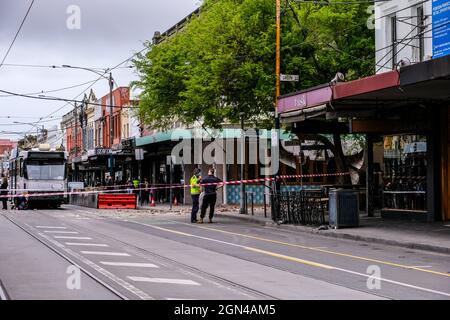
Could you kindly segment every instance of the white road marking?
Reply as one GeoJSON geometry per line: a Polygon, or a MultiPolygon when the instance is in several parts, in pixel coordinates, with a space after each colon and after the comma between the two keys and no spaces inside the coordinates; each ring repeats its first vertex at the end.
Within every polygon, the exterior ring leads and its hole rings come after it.
{"type": "Polygon", "coordinates": [[[148,268],[159,268],[159,267],[153,264],[149,263],[135,263],[117,262],[106,262],[102,261],[99,263],[104,265],[111,266],[129,267],[148,268]]]}
{"type": "Polygon", "coordinates": [[[382,281],[393,284],[414,289],[431,293],[445,296],[450,297],[450,293],[434,290],[422,287],[412,285],[384,278],[376,277],[370,276],[372,275],[364,274],[345,269],[337,268],[336,267],[333,269],[340,271],[356,275],[363,277],[370,278],[376,280],[382,281]]]}
{"type": "Polygon", "coordinates": [[[86,243],[74,243],[66,242],[65,244],[69,246],[82,246],[99,247],[108,247],[110,246],[106,244],[102,244],[86,243]]]}
{"type": "Polygon", "coordinates": [[[0,300],[7,300],[7,296],[5,291],[4,290],[4,289],[0,283],[0,300]]]}
{"type": "Polygon", "coordinates": [[[44,231],[44,233],[55,234],[79,234],[78,232],[72,231],[44,231]]]}
{"type": "Polygon", "coordinates": [[[174,279],[158,278],[138,277],[128,276],[127,278],[133,281],[138,282],[146,282],[157,283],[172,284],[187,285],[191,285],[200,286],[200,284],[194,281],[185,279],[174,279]]]}
{"type": "MultiPolygon", "coordinates": [[[[282,255],[249,247],[244,246],[229,242],[217,240],[217,239],[199,236],[183,232],[165,228],[155,226],[143,223],[135,222],[131,222],[136,224],[143,225],[159,230],[185,236],[190,237],[202,239],[209,241],[226,244],[232,246],[252,251],[270,255],[281,258],[299,262],[309,265],[320,267],[331,270],[341,271],[342,272],[360,276],[366,278],[373,277],[370,275],[364,274],[356,272],[346,269],[336,267],[329,265],[325,265],[309,261],[287,256],[282,255]]],[[[450,293],[446,292],[439,291],[417,286],[384,278],[376,278],[378,280],[397,285],[422,291],[445,296],[450,297],[450,293]]]]}
{"type": "Polygon", "coordinates": [[[112,256],[116,256],[129,257],[130,255],[126,253],[114,252],[110,252],[92,251],[81,251],[82,254],[89,255],[97,255],[112,256]]]}
{"type": "Polygon", "coordinates": [[[67,229],[66,227],[62,227],[46,226],[36,226],[36,228],[43,229],[67,229]]]}
{"type": "MultiPolygon", "coordinates": [[[[98,265],[83,256],[72,250],[65,247],[61,244],[55,241],[43,233],[39,233],[39,236],[45,239],[65,252],[70,255],[76,258],[82,262],[108,278],[138,297],[143,300],[154,300],[154,298],[150,296],[145,292],[135,287],[129,283],[113,274],[102,268],[98,265]]],[[[117,290],[111,288],[106,284],[104,284],[114,292],[117,290]]],[[[124,299],[129,300],[126,296],[124,299]]],[[[123,297],[122,293],[119,295],[123,297]]]]}
{"type": "Polygon", "coordinates": [[[72,240],[92,240],[92,238],[88,237],[79,237],[63,236],[54,236],[55,239],[59,239],[72,240]]]}
{"type": "Polygon", "coordinates": [[[408,268],[410,269],[419,268],[432,268],[432,266],[409,266],[408,268]]]}

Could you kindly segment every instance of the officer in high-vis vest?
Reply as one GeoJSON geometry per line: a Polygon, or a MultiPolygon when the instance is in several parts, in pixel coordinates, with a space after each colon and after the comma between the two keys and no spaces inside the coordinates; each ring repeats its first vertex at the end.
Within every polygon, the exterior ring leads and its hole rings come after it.
{"type": "Polygon", "coordinates": [[[199,200],[201,192],[201,188],[199,184],[201,179],[201,172],[199,168],[195,168],[197,169],[194,169],[194,174],[191,178],[190,180],[191,190],[192,204],[191,223],[197,223],[197,214],[199,210],[199,200]]]}

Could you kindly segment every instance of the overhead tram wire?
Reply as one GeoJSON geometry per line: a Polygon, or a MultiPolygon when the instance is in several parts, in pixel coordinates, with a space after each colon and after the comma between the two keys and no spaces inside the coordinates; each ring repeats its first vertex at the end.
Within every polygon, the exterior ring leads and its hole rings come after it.
{"type": "MultiPolygon", "coordinates": [[[[96,81],[97,80],[93,80],[79,84],[67,87],[56,89],[44,91],[35,92],[31,93],[23,93],[23,95],[31,96],[34,95],[38,95],[42,94],[58,92],[72,89],[76,88],[92,83],[96,81]]],[[[7,97],[11,97],[11,95],[0,95],[0,98],[7,97]]]]}
{"type": "Polygon", "coordinates": [[[304,0],[292,0],[299,3],[305,3],[320,5],[343,5],[364,4],[369,4],[367,5],[378,3],[389,2],[393,0],[369,0],[363,1],[365,0],[347,1],[322,1],[310,0],[312,1],[304,0]]]}
{"type": "MultiPolygon", "coordinates": [[[[73,100],[77,99],[79,97],[91,88],[107,74],[107,73],[117,69],[118,68],[122,65],[130,61],[135,57],[140,54],[144,51],[148,49],[145,45],[145,47],[139,51],[135,53],[130,57],[122,61],[109,70],[108,68],[108,72],[104,72],[103,75],[98,78],[88,87],[79,94],[75,96],[73,100]]],[[[71,104],[67,103],[66,104],[52,112],[48,115],[42,118],[42,119],[46,119],[63,109],[67,106],[71,104]]],[[[34,124],[38,124],[40,122],[38,122],[34,124]]]]}
{"type": "MultiPolygon", "coordinates": [[[[130,57],[122,61],[110,69],[107,69],[107,72],[104,72],[103,75],[98,78],[88,87],[79,94],[72,99],[73,100],[77,99],[78,98],[88,90],[91,88],[107,74],[107,73],[117,69],[118,68],[122,65],[130,61],[135,57],[143,52],[148,49],[145,45],[144,48],[139,51],[135,53],[130,57]]],[[[48,115],[44,117],[39,121],[34,123],[34,125],[40,124],[43,119],[46,119],[63,109],[71,103],[67,103],[65,104],[59,108],[53,111],[48,115]]],[[[65,101],[64,99],[60,99],[61,101],[65,101]]],[[[28,133],[32,131],[31,129],[28,133]]]]}
{"type": "MultiPolygon", "coordinates": [[[[0,90],[0,92],[14,96],[15,96],[32,99],[41,100],[54,101],[58,101],[67,102],[68,104],[73,103],[77,103],[81,104],[85,102],[83,100],[67,99],[55,97],[43,96],[38,96],[26,95],[18,93],[2,90],[0,90]]],[[[129,109],[136,108],[133,106],[117,106],[113,105],[112,107],[114,108],[118,108],[129,109]]],[[[104,106],[108,107],[111,105],[107,104],[93,103],[89,103],[90,105],[99,106],[104,106]]],[[[43,117],[39,122],[40,124],[40,122],[49,117],[43,117]]]]}
{"type": "Polygon", "coordinates": [[[36,0],[32,0],[24,17],[11,43],[5,55],[0,63],[0,68],[2,67],[10,52],[26,20],[28,16],[35,1],[36,0]]]}

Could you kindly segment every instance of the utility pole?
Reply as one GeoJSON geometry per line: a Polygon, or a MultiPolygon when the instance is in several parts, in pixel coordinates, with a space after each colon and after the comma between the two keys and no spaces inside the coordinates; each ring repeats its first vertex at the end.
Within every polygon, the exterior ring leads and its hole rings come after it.
{"type": "Polygon", "coordinates": [[[281,92],[280,92],[281,70],[281,0],[276,0],[276,90],[275,113],[275,117],[278,118],[278,108],[277,103],[281,92]]]}
{"type": "MultiPolygon", "coordinates": [[[[275,122],[276,138],[276,142],[272,141],[272,146],[276,146],[276,151],[277,149],[279,153],[279,144],[280,124],[280,120],[278,112],[278,100],[281,94],[281,89],[280,85],[281,77],[281,0],[276,0],[276,86],[275,109],[275,122]]],[[[274,193],[275,195],[280,189],[280,182],[276,179],[274,184],[275,188],[274,193]]],[[[277,173],[274,173],[274,179],[277,175],[277,173]]],[[[279,157],[276,158],[279,159],[279,157]]]]}
{"type": "Polygon", "coordinates": [[[109,111],[110,109],[109,116],[110,137],[110,155],[109,160],[110,158],[110,175],[113,179],[114,177],[114,170],[113,157],[112,148],[114,139],[113,137],[114,129],[112,124],[113,102],[113,90],[114,82],[111,71],[109,74],[109,88],[110,86],[109,102],[110,106],[109,111]]]}
{"type": "Polygon", "coordinates": [[[240,113],[241,121],[241,166],[240,170],[241,174],[241,180],[240,184],[241,188],[240,199],[240,214],[246,214],[246,203],[245,199],[246,195],[245,185],[243,181],[245,177],[245,158],[246,160],[245,152],[246,154],[245,145],[246,139],[244,129],[244,115],[246,115],[242,112],[240,113]]]}
{"type": "Polygon", "coordinates": [[[77,166],[75,162],[74,161],[76,158],[78,154],[78,141],[77,137],[78,131],[77,118],[78,120],[77,109],[77,105],[75,102],[74,107],[74,123],[75,127],[74,129],[75,151],[75,155],[72,161],[73,161],[74,167],[74,174],[75,182],[79,181],[78,180],[78,177],[77,166]]]}

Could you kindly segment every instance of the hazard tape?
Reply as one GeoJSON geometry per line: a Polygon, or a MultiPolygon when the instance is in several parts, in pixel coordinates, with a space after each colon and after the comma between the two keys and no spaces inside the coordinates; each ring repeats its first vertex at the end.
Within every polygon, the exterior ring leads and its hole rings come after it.
{"type": "MultiPolygon", "coordinates": [[[[31,193],[18,194],[0,195],[0,199],[5,198],[29,198],[59,196],[79,195],[84,194],[116,193],[120,192],[125,193],[130,193],[138,191],[150,191],[172,189],[182,189],[194,187],[219,186],[231,185],[250,184],[269,182],[274,182],[274,181],[291,179],[325,177],[334,177],[350,175],[349,171],[348,173],[322,174],[292,175],[285,175],[267,178],[253,179],[230,181],[225,181],[214,183],[209,183],[193,185],[190,184],[186,185],[165,185],[160,187],[136,188],[105,190],[79,191],[71,192],[53,192],[31,193]]],[[[8,190],[17,192],[19,190],[13,189],[8,190]]],[[[22,191],[31,191],[29,190],[19,189],[22,191]]]]}

